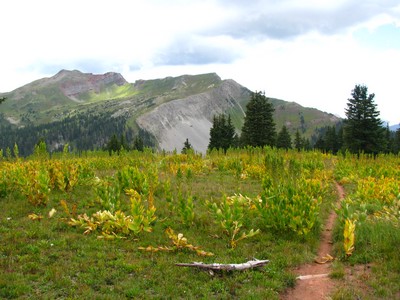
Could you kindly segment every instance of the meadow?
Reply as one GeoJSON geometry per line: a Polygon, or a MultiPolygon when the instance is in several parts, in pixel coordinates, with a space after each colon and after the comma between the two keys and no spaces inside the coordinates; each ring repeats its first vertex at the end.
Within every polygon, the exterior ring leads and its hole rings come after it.
{"type": "Polygon", "coordinates": [[[331,275],[337,286],[332,299],[392,299],[400,296],[400,190],[400,158],[394,155],[381,155],[374,157],[345,153],[337,156],[311,151],[248,148],[223,152],[214,151],[204,156],[191,152],[185,154],[130,151],[111,156],[104,152],[86,152],[79,155],[67,152],[50,155],[44,151],[27,158],[1,157],[0,165],[0,298],[13,299],[278,299],[283,292],[296,284],[295,267],[314,260],[322,227],[331,210],[336,209],[338,216],[334,231],[334,258],[331,275]],[[176,263],[243,263],[253,259],[270,260],[265,267],[238,271],[217,271],[212,273],[195,268],[177,266],[176,263]],[[344,186],[347,194],[337,209],[336,182],[344,186]],[[349,270],[367,268],[352,281],[348,280],[349,270]]]}

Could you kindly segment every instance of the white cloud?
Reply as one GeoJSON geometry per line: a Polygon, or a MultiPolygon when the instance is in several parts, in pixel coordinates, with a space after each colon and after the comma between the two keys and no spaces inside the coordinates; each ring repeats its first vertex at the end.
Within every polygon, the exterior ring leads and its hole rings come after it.
{"type": "Polygon", "coordinates": [[[36,0],[14,0],[2,5],[2,16],[0,20],[2,31],[2,52],[0,58],[0,91],[8,91],[41,77],[54,75],[59,69],[78,69],[85,72],[103,73],[109,71],[121,72],[130,82],[134,80],[210,72],[217,72],[222,78],[231,78],[253,90],[265,90],[266,94],[344,116],[344,109],[352,88],[358,83],[365,84],[376,94],[376,101],[382,117],[394,124],[400,121],[400,117],[396,115],[396,73],[400,68],[400,48],[373,47],[372,35],[378,33],[381,26],[387,24],[400,25],[400,7],[395,0],[371,0],[362,2],[354,0],[279,0],[248,1],[230,0],[167,1],[155,0],[117,0],[112,2],[103,0],[67,1],[36,0]],[[361,43],[356,37],[360,30],[365,30],[365,38],[368,43],[361,43]]]}

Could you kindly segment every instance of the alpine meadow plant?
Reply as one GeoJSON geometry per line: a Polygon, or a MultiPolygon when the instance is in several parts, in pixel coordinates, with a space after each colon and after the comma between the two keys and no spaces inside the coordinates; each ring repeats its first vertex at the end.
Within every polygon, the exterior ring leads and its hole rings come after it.
{"type": "Polygon", "coordinates": [[[142,201],[141,195],[134,190],[132,189],[126,191],[127,195],[130,196],[131,206],[130,215],[127,215],[123,212],[119,210],[115,212],[112,212],[108,210],[99,211],[95,213],[89,218],[86,213],[78,216],[77,219],[71,218],[68,224],[72,226],[80,227],[85,229],[84,235],[94,232],[100,233],[99,238],[110,239],[121,238],[125,238],[131,235],[137,236],[140,232],[151,232],[153,229],[152,225],[156,219],[155,212],[156,210],[154,206],[150,207],[146,209],[142,201]]]}
{"type": "Polygon", "coordinates": [[[285,231],[289,230],[300,235],[307,235],[314,227],[318,221],[319,212],[322,201],[322,191],[321,183],[317,181],[309,180],[302,178],[298,180],[296,184],[290,182],[282,182],[278,184],[274,184],[272,178],[266,177],[263,183],[263,191],[259,200],[254,202],[256,208],[262,218],[262,222],[266,228],[271,228],[277,231],[285,231]]]}
{"type": "Polygon", "coordinates": [[[249,211],[245,211],[247,207],[243,205],[242,197],[224,197],[223,201],[219,204],[215,203],[207,202],[207,205],[215,218],[215,222],[222,228],[223,232],[229,239],[229,245],[232,249],[236,248],[238,242],[244,239],[252,237],[255,235],[260,233],[259,229],[256,230],[252,229],[248,232],[243,232],[243,228],[246,216],[244,215],[249,211]]]}
{"type": "Polygon", "coordinates": [[[120,187],[118,181],[113,178],[108,178],[104,180],[101,180],[96,183],[95,190],[97,197],[97,201],[103,209],[111,211],[112,213],[120,208],[120,198],[121,192],[120,187]]]}
{"type": "Polygon", "coordinates": [[[187,250],[195,252],[199,256],[211,256],[215,255],[211,252],[208,252],[201,249],[201,247],[190,244],[187,239],[182,233],[176,234],[175,233],[172,228],[168,227],[165,232],[172,242],[173,246],[161,246],[155,247],[151,246],[143,247],[138,247],[139,250],[156,253],[160,251],[173,252],[187,250]]]}
{"type": "Polygon", "coordinates": [[[144,172],[140,171],[137,167],[127,166],[118,171],[116,176],[118,180],[121,192],[123,192],[127,189],[133,189],[142,195],[148,195],[149,191],[149,184],[144,172]]]}
{"type": "Polygon", "coordinates": [[[49,199],[49,195],[51,190],[50,185],[50,179],[48,171],[43,167],[30,164],[25,166],[25,172],[19,173],[18,184],[21,191],[27,198],[30,203],[35,206],[46,206],[49,199]]]}
{"type": "Polygon", "coordinates": [[[194,205],[192,196],[184,197],[179,192],[178,199],[178,209],[181,220],[184,225],[189,225],[193,224],[195,218],[194,205]]]}

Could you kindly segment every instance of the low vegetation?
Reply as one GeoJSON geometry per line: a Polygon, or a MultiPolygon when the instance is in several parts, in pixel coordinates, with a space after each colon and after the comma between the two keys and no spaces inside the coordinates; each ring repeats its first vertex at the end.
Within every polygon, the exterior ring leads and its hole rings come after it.
{"type": "Polygon", "coordinates": [[[400,294],[400,260],[397,251],[400,242],[399,225],[400,193],[400,159],[395,155],[358,156],[347,153],[340,156],[320,153],[268,148],[248,148],[240,150],[212,151],[206,157],[189,150],[184,154],[129,151],[111,156],[106,152],[89,152],[81,158],[67,151],[49,156],[40,146],[30,158],[2,157],[0,163],[0,237],[0,298],[38,299],[77,298],[107,299],[114,298],[150,299],[154,298],[255,299],[279,299],[279,295],[295,284],[294,267],[313,260],[317,249],[321,227],[337,199],[335,181],[346,187],[347,197],[342,201],[335,230],[335,263],[332,276],[341,288],[335,292],[335,299],[366,297],[373,299],[392,299],[400,294]],[[177,267],[175,263],[244,263],[254,258],[270,261],[265,267],[240,271],[222,271],[212,274],[195,268],[177,267]],[[346,269],[360,266],[368,268],[369,272],[360,274],[364,286],[348,285],[346,269]]]}

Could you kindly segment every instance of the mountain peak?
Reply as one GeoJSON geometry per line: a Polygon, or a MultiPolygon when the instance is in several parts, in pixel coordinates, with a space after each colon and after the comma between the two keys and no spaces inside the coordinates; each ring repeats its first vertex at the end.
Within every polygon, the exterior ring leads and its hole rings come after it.
{"type": "Polygon", "coordinates": [[[70,76],[76,74],[83,74],[81,71],[77,70],[69,70],[63,69],[61,70],[56,74],[52,77],[57,77],[70,76]]]}
{"type": "Polygon", "coordinates": [[[122,85],[126,83],[128,83],[127,82],[120,73],[113,72],[109,72],[102,74],[84,73],[78,70],[70,70],[63,69],[49,79],[58,80],[65,79],[69,80],[73,79],[80,80],[87,80],[92,82],[97,81],[104,81],[104,80],[108,83],[114,83],[118,85],[122,85]]]}
{"type": "Polygon", "coordinates": [[[76,101],[80,101],[80,95],[90,92],[99,93],[104,87],[114,85],[121,86],[127,83],[123,76],[119,73],[112,72],[108,72],[103,74],[83,73],[78,70],[67,70],[63,69],[49,79],[50,82],[57,82],[62,93],[66,96],[72,100],[76,101]]]}

